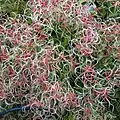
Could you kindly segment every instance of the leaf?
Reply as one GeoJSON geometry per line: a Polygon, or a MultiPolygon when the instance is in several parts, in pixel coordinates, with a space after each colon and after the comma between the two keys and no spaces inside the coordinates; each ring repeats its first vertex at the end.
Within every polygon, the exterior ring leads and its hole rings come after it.
{"type": "Polygon", "coordinates": [[[79,0],[80,5],[81,4],[87,1],[85,0],[79,0]]]}
{"type": "Polygon", "coordinates": [[[65,120],[74,120],[74,115],[71,111],[71,113],[69,113],[62,119],[65,120]]]}
{"type": "Polygon", "coordinates": [[[26,9],[25,8],[29,6],[26,6],[27,2],[28,1],[20,0],[8,0],[10,1],[5,0],[1,0],[0,3],[0,12],[9,13],[10,15],[10,17],[14,17],[14,15],[10,13],[19,14],[24,13],[22,12],[26,9]]]}

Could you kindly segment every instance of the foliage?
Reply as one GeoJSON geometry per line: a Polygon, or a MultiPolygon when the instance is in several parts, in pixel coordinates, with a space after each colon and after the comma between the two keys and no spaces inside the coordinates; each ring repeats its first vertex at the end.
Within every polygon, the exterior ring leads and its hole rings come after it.
{"type": "Polygon", "coordinates": [[[98,1],[84,0],[80,1],[76,0],[52,0],[50,1],[46,0],[42,1],[32,0],[27,1],[21,0],[12,0],[6,1],[2,0],[0,3],[1,10],[0,27],[0,101],[1,113],[3,109],[7,109],[19,106],[30,106],[31,110],[28,111],[24,110],[20,112],[11,113],[5,116],[4,119],[16,119],[20,120],[25,119],[25,120],[30,119],[37,120],[39,119],[48,120],[114,120],[119,119],[120,115],[119,113],[120,95],[119,97],[120,79],[120,41],[119,43],[120,36],[119,12],[120,12],[118,4],[108,1],[98,1]]]}
{"type": "Polygon", "coordinates": [[[9,13],[11,17],[14,13],[15,15],[19,14],[23,14],[24,12],[24,10],[26,7],[27,0],[0,0],[0,12],[9,13]]]}

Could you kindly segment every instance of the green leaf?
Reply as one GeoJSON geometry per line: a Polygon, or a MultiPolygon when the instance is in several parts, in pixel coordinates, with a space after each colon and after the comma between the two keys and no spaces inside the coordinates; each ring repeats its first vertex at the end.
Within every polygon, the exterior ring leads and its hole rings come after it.
{"type": "Polygon", "coordinates": [[[74,115],[72,112],[68,113],[63,119],[64,120],[75,120],[74,115]]]}
{"type": "Polygon", "coordinates": [[[87,1],[85,0],[79,0],[80,5],[81,4],[87,1]]]}

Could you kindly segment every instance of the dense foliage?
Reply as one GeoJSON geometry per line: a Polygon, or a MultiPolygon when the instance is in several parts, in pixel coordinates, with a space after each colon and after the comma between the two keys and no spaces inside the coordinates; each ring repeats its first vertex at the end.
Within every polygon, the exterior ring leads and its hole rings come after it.
{"type": "Polygon", "coordinates": [[[38,120],[119,120],[120,114],[120,22],[120,1],[90,0],[18,0],[1,0],[0,3],[0,72],[0,112],[6,111],[10,108],[21,106],[30,106],[31,110],[25,110],[12,112],[0,118],[4,120],[31,120],[29,119],[38,120]]]}

